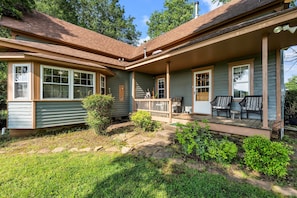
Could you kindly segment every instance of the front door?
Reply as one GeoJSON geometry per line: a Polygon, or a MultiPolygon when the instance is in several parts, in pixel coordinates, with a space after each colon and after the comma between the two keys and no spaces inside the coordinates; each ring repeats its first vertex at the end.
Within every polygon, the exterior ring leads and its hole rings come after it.
{"type": "Polygon", "coordinates": [[[211,107],[210,103],[211,97],[211,70],[206,70],[202,71],[194,72],[194,84],[193,88],[194,90],[193,94],[194,108],[194,113],[205,114],[211,114],[211,107]]]}

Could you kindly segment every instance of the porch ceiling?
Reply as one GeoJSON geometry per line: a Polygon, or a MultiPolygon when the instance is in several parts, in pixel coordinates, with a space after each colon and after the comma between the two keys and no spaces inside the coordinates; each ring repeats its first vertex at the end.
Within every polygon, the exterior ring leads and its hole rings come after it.
{"type": "Polygon", "coordinates": [[[182,46],[178,49],[173,51],[167,51],[149,58],[141,63],[130,66],[127,68],[136,71],[154,75],[158,75],[166,73],[166,66],[167,62],[170,62],[170,72],[186,69],[190,69],[202,66],[207,66],[215,64],[216,62],[227,61],[231,61],[233,59],[261,53],[262,47],[262,39],[263,35],[268,35],[268,40],[269,50],[283,49],[293,45],[297,45],[297,31],[293,34],[287,31],[282,31],[278,34],[273,33],[273,29],[277,26],[286,24],[290,24],[290,26],[297,26],[297,13],[293,19],[283,21],[270,19],[270,20],[255,24],[251,27],[244,28],[223,34],[213,38],[192,44],[187,44],[187,46],[182,46]]]}

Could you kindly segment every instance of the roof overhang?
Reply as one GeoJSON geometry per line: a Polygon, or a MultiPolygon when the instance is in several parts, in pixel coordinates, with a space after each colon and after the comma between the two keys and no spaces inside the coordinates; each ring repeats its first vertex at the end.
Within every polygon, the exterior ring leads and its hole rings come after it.
{"type": "Polygon", "coordinates": [[[106,67],[96,64],[88,62],[75,60],[67,58],[54,56],[40,53],[36,53],[16,52],[0,52],[0,60],[5,61],[36,61],[41,63],[50,64],[60,65],[64,66],[66,65],[73,68],[80,69],[98,71],[106,75],[110,76],[114,76],[116,74],[106,67]]]}
{"type": "Polygon", "coordinates": [[[291,26],[297,26],[297,8],[277,12],[245,22],[224,28],[195,39],[184,44],[156,55],[141,60],[130,65],[125,69],[155,75],[164,74],[166,71],[166,64],[170,61],[170,71],[172,72],[184,69],[188,69],[202,66],[211,65],[221,61],[227,61],[245,56],[253,55],[261,53],[262,47],[262,39],[264,35],[268,35],[269,50],[279,50],[290,46],[297,45],[297,31],[293,35],[288,31],[283,31],[277,34],[273,32],[274,28],[280,25],[288,24],[291,26]]]}

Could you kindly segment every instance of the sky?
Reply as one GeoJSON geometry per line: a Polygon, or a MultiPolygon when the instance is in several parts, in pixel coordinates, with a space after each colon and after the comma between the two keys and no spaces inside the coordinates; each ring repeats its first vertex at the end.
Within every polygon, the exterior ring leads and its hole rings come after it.
{"type": "MultiPolygon", "coordinates": [[[[120,5],[125,8],[125,13],[126,17],[130,16],[135,17],[134,24],[136,25],[136,29],[141,32],[140,43],[146,40],[149,40],[149,37],[147,35],[148,25],[147,27],[146,23],[149,19],[150,15],[155,11],[160,11],[164,10],[163,4],[165,0],[119,0],[120,5]]],[[[284,56],[284,74],[285,82],[294,75],[297,75],[297,60],[296,53],[289,49],[285,51],[284,56]]],[[[213,0],[199,0],[199,15],[202,15],[220,6],[211,2],[213,0]]],[[[193,3],[197,0],[189,0],[189,2],[193,3]]],[[[297,47],[294,48],[297,50],[297,47]]]]}
{"type": "MultiPolygon", "coordinates": [[[[148,39],[147,33],[148,27],[146,23],[149,19],[149,18],[154,11],[160,11],[164,10],[164,6],[163,5],[165,0],[119,0],[120,5],[125,8],[125,14],[127,18],[130,14],[130,16],[135,17],[134,24],[136,25],[136,29],[141,32],[140,43],[145,40],[149,40],[148,39]]],[[[211,4],[211,0],[200,0],[199,3],[199,15],[205,14],[211,10],[215,9],[218,5],[211,4]]],[[[189,2],[193,3],[197,0],[189,0],[189,2]]],[[[194,14],[194,9],[193,12],[194,14]]]]}

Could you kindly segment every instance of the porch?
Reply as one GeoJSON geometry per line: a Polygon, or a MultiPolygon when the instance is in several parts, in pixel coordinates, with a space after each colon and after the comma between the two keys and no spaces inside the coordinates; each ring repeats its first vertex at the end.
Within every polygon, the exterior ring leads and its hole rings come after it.
{"type": "Polygon", "coordinates": [[[182,123],[184,124],[191,121],[197,121],[203,125],[203,120],[208,120],[208,124],[211,130],[218,132],[232,134],[232,135],[247,136],[260,135],[271,139],[272,131],[275,127],[275,121],[268,121],[268,128],[263,128],[263,124],[260,119],[245,119],[233,118],[235,119],[225,117],[217,116],[205,115],[201,115],[193,113],[173,113],[172,108],[172,103],[171,99],[135,99],[136,110],[141,110],[148,111],[151,113],[153,120],[164,122],[173,123],[182,123]]]}

